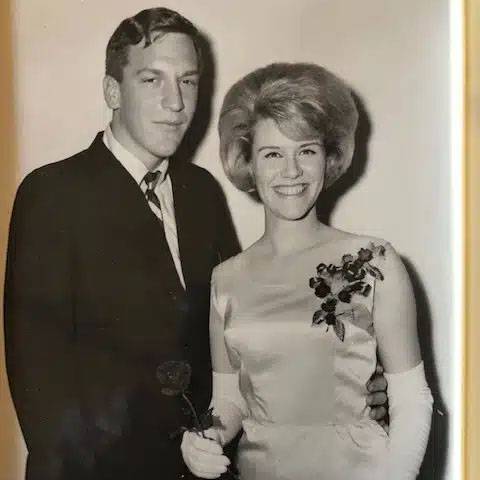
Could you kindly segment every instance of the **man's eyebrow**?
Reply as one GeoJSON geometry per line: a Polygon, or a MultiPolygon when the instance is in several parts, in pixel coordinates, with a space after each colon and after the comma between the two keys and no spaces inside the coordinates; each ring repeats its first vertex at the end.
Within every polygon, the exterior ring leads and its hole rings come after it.
{"type": "Polygon", "coordinates": [[[199,75],[199,71],[197,70],[190,70],[185,72],[179,77],[183,77],[190,76],[199,75]]]}
{"type": "Polygon", "coordinates": [[[138,75],[142,73],[146,73],[159,74],[161,73],[161,71],[157,69],[151,68],[146,67],[146,68],[139,69],[135,72],[137,76],[138,75]]]}
{"type": "MultiPolygon", "coordinates": [[[[135,72],[137,76],[138,75],[144,73],[149,73],[157,75],[159,75],[163,73],[163,71],[159,69],[147,67],[140,69],[135,72]]],[[[179,77],[185,77],[190,76],[199,75],[199,71],[197,70],[189,70],[184,72],[179,75],[179,77]]]]}

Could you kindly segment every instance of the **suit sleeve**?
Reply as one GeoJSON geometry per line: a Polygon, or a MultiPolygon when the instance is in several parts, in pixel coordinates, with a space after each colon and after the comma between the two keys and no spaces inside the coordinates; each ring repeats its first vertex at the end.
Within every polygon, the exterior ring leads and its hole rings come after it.
{"type": "MultiPolygon", "coordinates": [[[[62,200],[61,187],[40,174],[31,174],[20,186],[14,205],[10,227],[5,285],[4,313],[7,368],[12,397],[29,453],[28,472],[36,471],[30,478],[63,478],[68,437],[82,437],[79,403],[75,388],[73,324],[74,300],[72,291],[73,263],[69,239],[68,208],[62,200]]],[[[88,458],[81,459],[88,464],[88,458]]]]}

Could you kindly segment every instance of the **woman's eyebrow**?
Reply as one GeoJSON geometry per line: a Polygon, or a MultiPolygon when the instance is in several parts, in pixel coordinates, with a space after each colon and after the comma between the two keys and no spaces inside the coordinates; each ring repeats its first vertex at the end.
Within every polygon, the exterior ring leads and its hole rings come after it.
{"type": "Polygon", "coordinates": [[[317,141],[309,141],[311,142],[307,142],[300,145],[299,148],[303,148],[307,146],[309,146],[316,145],[321,147],[322,146],[321,142],[317,141]]]}
{"type": "Polygon", "coordinates": [[[280,149],[280,147],[271,145],[273,146],[266,145],[266,146],[259,147],[257,150],[257,152],[259,152],[266,149],[280,149]]]}

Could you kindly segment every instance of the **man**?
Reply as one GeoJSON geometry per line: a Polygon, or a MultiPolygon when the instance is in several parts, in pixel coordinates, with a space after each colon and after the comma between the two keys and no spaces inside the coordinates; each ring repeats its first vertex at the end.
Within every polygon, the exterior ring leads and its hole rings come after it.
{"type": "Polygon", "coordinates": [[[210,394],[210,367],[208,337],[209,284],[212,267],[239,251],[236,238],[219,188],[207,171],[173,157],[195,113],[202,60],[200,35],[189,21],[169,9],[153,8],[123,21],[113,34],[107,48],[104,93],[107,104],[113,111],[112,122],[103,133],[99,133],[89,148],[69,159],[42,167],[29,175],[19,188],[12,216],[5,287],[5,325],[7,364],[12,395],[28,449],[27,480],[180,478],[185,472],[179,449],[179,437],[172,439],[171,433],[188,422],[180,399],[162,395],[156,376],[158,367],[171,360],[187,360],[192,366],[191,398],[200,410],[207,407],[210,394]]]}

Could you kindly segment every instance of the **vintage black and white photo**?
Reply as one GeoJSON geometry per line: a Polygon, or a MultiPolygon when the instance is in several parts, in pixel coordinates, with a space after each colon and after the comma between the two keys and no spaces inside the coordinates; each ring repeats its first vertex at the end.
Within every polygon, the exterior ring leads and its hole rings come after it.
{"type": "Polygon", "coordinates": [[[142,1],[16,0],[14,9],[16,105],[19,157],[18,189],[11,210],[4,289],[5,362],[11,401],[5,423],[13,458],[7,478],[14,480],[69,480],[218,478],[248,480],[446,479],[455,478],[456,387],[452,196],[450,59],[450,2],[374,0],[273,1],[169,0],[157,5],[142,1]]]}

